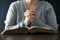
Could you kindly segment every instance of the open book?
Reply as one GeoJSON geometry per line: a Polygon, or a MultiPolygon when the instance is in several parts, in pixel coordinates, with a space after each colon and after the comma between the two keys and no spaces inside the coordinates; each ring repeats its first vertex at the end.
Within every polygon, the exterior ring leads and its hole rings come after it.
{"type": "Polygon", "coordinates": [[[6,35],[13,34],[17,34],[26,33],[30,32],[31,33],[39,32],[50,33],[55,33],[55,31],[51,29],[47,28],[43,28],[31,27],[32,28],[26,27],[20,27],[20,28],[9,30],[5,30],[0,34],[6,35]]]}

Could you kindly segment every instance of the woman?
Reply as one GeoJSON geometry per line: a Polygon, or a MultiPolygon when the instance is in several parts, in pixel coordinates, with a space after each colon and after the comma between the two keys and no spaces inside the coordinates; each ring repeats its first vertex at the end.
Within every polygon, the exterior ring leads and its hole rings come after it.
{"type": "Polygon", "coordinates": [[[42,28],[45,29],[43,28],[48,29],[52,29],[50,30],[54,31],[55,34],[57,29],[58,31],[58,27],[55,13],[53,8],[51,4],[47,2],[43,1],[33,0],[20,0],[22,1],[17,1],[12,3],[10,6],[8,11],[7,14],[5,22],[5,30],[14,29],[21,27],[33,27],[38,28],[36,27],[41,28],[42,28]]]}

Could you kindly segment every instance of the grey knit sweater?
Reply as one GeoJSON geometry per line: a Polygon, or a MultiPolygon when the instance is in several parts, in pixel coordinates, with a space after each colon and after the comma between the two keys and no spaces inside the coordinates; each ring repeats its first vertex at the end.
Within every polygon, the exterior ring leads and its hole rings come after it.
{"type": "MultiPolygon", "coordinates": [[[[51,29],[54,30],[58,29],[58,27],[55,13],[53,8],[51,4],[45,1],[38,1],[36,7],[35,5],[34,10],[38,12],[38,14],[33,22],[30,26],[32,27],[33,26],[41,28],[51,29]]],[[[5,22],[4,20],[5,24],[5,29],[15,29],[21,27],[26,27],[27,25],[26,24],[28,23],[24,23],[25,17],[24,18],[24,13],[27,9],[28,11],[28,8],[25,2],[23,1],[18,1],[11,3],[11,4],[9,8],[7,14],[5,22]]]]}

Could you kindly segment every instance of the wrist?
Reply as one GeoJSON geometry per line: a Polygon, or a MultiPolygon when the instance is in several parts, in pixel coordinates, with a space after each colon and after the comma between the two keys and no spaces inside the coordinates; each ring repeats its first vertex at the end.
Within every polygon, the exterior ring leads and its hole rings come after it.
{"type": "Polygon", "coordinates": [[[24,23],[30,24],[31,21],[30,21],[28,17],[26,17],[24,21],[24,23]]]}

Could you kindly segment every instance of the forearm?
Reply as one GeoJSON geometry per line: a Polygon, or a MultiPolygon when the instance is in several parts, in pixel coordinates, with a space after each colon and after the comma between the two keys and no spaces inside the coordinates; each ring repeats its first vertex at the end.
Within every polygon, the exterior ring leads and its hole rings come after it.
{"type": "Polygon", "coordinates": [[[19,24],[11,26],[11,25],[6,24],[5,26],[5,30],[9,30],[19,28],[19,24]]]}
{"type": "Polygon", "coordinates": [[[39,24],[40,27],[51,29],[56,29],[56,26],[55,25],[51,25],[41,22],[39,24]]]}
{"type": "Polygon", "coordinates": [[[15,25],[11,25],[6,23],[5,26],[5,30],[17,29],[18,28],[22,27],[23,24],[21,23],[23,22],[19,23],[15,25]]]}

